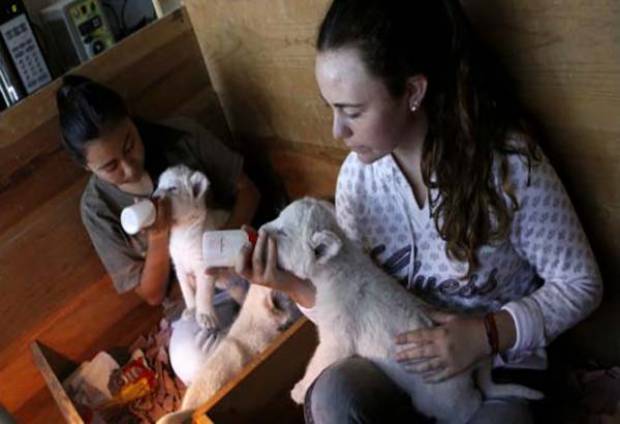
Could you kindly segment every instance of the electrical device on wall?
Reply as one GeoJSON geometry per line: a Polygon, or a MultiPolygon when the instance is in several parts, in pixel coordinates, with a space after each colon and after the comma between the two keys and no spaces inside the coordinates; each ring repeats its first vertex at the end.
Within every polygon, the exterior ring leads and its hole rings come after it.
{"type": "Polygon", "coordinates": [[[156,13],[153,6],[152,0],[100,0],[107,17],[113,33],[117,42],[153,21],[157,19],[156,13]]]}
{"type": "Polygon", "coordinates": [[[19,0],[8,1],[0,0],[0,97],[0,109],[5,109],[29,94],[35,91],[51,81],[52,77],[27,15],[23,2],[19,0]]]}
{"type": "Polygon", "coordinates": [[[99,0],[62,0],[40,11],[40,15],[50,37],[54,42],[64,68],[67,70],[83,62],[108,49],[114,44],[115,40],[99,0]]]}

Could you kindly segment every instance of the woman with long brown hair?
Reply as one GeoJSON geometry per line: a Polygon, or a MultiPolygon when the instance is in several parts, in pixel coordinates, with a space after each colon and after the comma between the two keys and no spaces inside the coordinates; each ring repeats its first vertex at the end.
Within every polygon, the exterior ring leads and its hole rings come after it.
{"type": "MultiPolygon", "coordinates": [[[[333,112],[333,134],[352,151],[341,167],[336,191],[336,214],[347,235],[365,247],[381,266],[414,293],[439,309],[431,314],[436,327],[400,334],[395,341],[396,359],[411,372],[420,373],[430,383],[447,379],[491,355],[497,366],[524,369],[544,369],[546,365],[545,345],[591,313],[600,303],[602,286],[598,268],[585,234],[558,176],[536,143],[536,136],[504,70],[475,34],[457,0],[334,0],[321,24],[317,44],[316,77],[322,97],[333,112]]],[[[306,395],[306,420],[319,423],[416,421],[407,396],[367,359],[351,358],[330,366],[315,382],[306,395]]],[[[276,244],[263,233],[252,256],[241,273],[253,282],[287,290],[311,319],[314,300],[313,285],[272,267],[276,244]]],[[[530,406],[522,399],[487,399],[472,421],[478,423],[531,422],[530,406]]]]}

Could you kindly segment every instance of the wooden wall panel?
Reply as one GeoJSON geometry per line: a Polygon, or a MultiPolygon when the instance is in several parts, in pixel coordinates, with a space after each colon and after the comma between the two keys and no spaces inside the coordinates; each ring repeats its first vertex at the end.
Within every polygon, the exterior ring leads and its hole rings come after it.
{"type": "Polygon", "coordinates": [[[605,287],[604,303],[591,320],[576,328],[574,340],[581,346],[603,359],[620,362],[620,338],[617,334],[620,321],[620,168],[620,92],[620,3],[610,0],[596,0],[589,2],[570,0],[561,2],[526,0],[515,0],[496,2],[485,0],[466,0],[465,5],[482,37],[494,46],[519,82],[520,95],[524,102],[537,116],[547,136],[541,143],[556,168],[567,188],[593,246],[602,271],[605,287]]]}
{"type": "MultiPolygon", "coordinates": [[[[620,174],[620,81],[620,4],[612,0],[567,0],[559,3],[551,0],[462,0],[478,32],[494,46],[520,84],[520,93],[525,103],[540,118],[548,137],[540,142],[563,179],[581,217],[600,263],[606,287],[605,303],[594,318],[574,332],[581,347],[600,358],[620,360],[620,337],[603,337],[613,329],[616,335],[620,316],[620,174]]],[[[330,0],[185,0],[216,91],[221,97],[226,116],[235,135],[246,140],[270,140],[265,149],[273,151],[272,158],[281,160],[287,155],[296,157],[292,162],[285,160],[273,165],[297,197],[306,193],[322,192],[333,185],[337,169],[335,162],[344,154],[343,146],[331,139],[331,115],[321,100],[313,75],[315,31],[330,0]],[[331,160],[322,164],[317,173],[317,147],[331,149],[331,160]]]]}
{"type": "Polygon", "coordinates": [[[231,131],[239,137],[244,135],[276,139],[286,144],[299,143],[337,147],[331,136],[330,111],[319,99],[313,72],[316,24],[320,19],[328,2],[323,0],[288,1],[213,0],[185,0],[186,5],[213,80],[213,84],[221,100],[231,131]]]}
{"type": "Polygon", "coordinates": [[[305,196],[311,196],[333,200],[335,191],[335,185],[340,164],[344,160],[346,152],[340,149],[322,148],[315,146],[305,146],[301,145],[295,149],[287,148],[269,149],[269,156],[276,170],[282,177],[286,191],[291,198],[299,198],[305,196]]]}
{"type": "MultiPolygon", "coordinates": [[[[528,107],[533,110],[550,137],[543,141],[545,148],[568,187],[591,237],[610,247],[602,252],[601,261],[606,263],[620,253],[620,240],[608,236],[611,229],[613,234],[620,234],[620,191],[617,187],[620,183],[620,122],[617,118],[620,107],[620,28],[617,24],[620,16],[620,3],[608,0],[588,2],[573,0],[562,2],[511,1],[497,2],[492,7],[487,0],[467,0],[468,9],[481,34],[493,44],[519,80],[521,96],[528,107]]],[[[617,267],[612,273],[618,276],[617,267]]]]}
{"type": "MultiPolygon", "coordinates": [[[[119,296],[114,290],[82,226],[79,215],[79,200],[87,178],[86,172],[74,164],[60,147],[55,95],[61,81],[57,80],[0,115],[0,311],[5,323],[0,328],[0,403],[24,422],[55,422],[54,405],[32,361],[28,347],[32,340],[37,339],[75,361],[87,359],[101,349],[130,342],[160,318],[160,309],[148,307],[133,294],[119,296]]],[[[130,36],[121,43],[73,71],[106,83],[123,95],[134,113],[155,120],[175,115],[192,116],[230,143],[230,136],[220,104],[211,84],[203,59],[186,11],[182,9],[130,36]]]]}

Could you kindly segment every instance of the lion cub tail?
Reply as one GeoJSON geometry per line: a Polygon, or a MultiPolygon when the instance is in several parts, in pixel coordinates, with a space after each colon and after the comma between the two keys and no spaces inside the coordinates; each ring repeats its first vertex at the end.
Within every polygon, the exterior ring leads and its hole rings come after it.
{"type": "Polygon", "coordinates": [[[544,398],[544,394],[538,390],[532,389],[522,385],[516,384],[497,384],[492,381],[491,374],[492,364],[490,360],[485,360],[480,365],[475,373],[477,385],[485,398],[506,397],[516,397],[525,398],[531,400],[539,400],[544,398]]]}

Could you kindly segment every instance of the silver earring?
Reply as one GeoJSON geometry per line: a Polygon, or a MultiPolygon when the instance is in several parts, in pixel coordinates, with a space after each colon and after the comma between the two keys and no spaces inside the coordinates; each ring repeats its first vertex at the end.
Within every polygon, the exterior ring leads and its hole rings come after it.
{"type": "Polygon", "coordinates": [[[418,106],[415,102],[414,105],[413,103],[410,107],[411,112],[415,112],[417,110],[418,106]]]}

